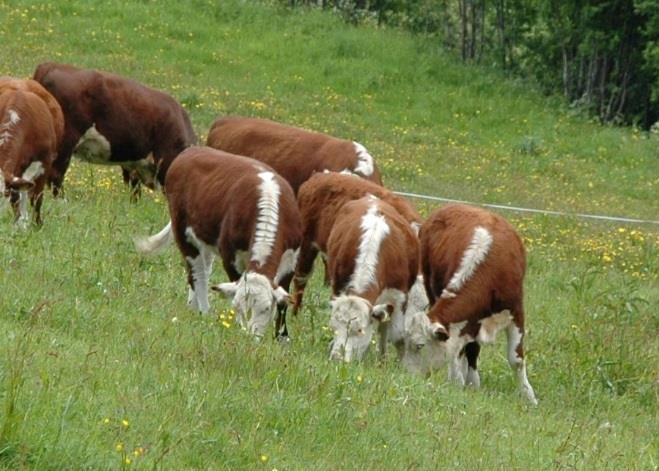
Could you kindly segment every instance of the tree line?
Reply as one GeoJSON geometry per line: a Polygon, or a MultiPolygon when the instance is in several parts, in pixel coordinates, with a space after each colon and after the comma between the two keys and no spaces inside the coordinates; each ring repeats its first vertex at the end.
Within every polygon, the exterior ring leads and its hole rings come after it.
{"type": "Polygon", "coordinates": [[[467,63],[495,66],[509,73],[534,79],[545,93],[561,93],[573,108],[596,117],[604,123],[633,124],[647,129],[659,121],[659,1],[655,0],[278,0],[289,6],[312,6],[335,11],[352,23],[371,21],[378,24],[405,28],[415,33],[429,36],[467,63]]]}

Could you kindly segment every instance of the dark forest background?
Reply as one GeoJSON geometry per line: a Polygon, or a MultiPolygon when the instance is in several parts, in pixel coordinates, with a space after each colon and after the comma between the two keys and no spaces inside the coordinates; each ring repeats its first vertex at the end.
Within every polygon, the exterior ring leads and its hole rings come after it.
{"type": "Polygon", "coordinates": [[[573,0],[278,0],[291,7],[307,6],[334,10],[352,23],[370,22],[404,28],[414,33],[427,36],[465,62],[497,67],[512,75],[534,80],[546,94],[560,93],[575,110],[595,117],[604,123],[634,125],[647,129],[659,120],[659,0],[605,0],[595,1],[573,0]]]}

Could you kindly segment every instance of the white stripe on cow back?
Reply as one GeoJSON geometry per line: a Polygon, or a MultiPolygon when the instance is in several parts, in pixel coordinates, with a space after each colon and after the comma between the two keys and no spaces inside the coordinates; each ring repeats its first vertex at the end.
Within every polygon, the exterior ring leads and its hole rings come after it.
{"type": "Polygon", "coordinates": [[[463,255],[459,266],[441,295],[442,298],[451,298],[456,296],[456,294],[474,274],[477,268],[485,259],[490,249],[493,239],[491,234],[485,227],[479,226],[474,230],[474,234],[468,246],[463,255]]]}
{"type": "Polygon", "coordinates": [[[0,124],[0,146],[2,146],[9,141],[12,137],[12,129],[19,123],[21,119],[18,113],[12,109],[8,109],[6,116],[6,121],[0,124]]]}
{"type": "Polygon", "coordinates": [[[390,232],[390,228],[386,221],[384,216],[378,211],[378,206],[377,201],[373,201],[366,213],[361,220],[361,225],[362,233],[355,263],[355,268],[349,283],[348,288],[353,290],[357,293],[363,293],[371,284],[375,282],[377,274],[377,268],[381,243],[390,232]]]}
{"type": "Polygon", "coordinates": [[[374,171],[374,167],[373,158],[369,153],[364,146],[358,143],[353,141],[354,148],[357,156],[357,164],[354,169],[354,171],[363,175],[368,176],[372,175],[374,171]]]}
{"type": "Polygon", "coordinates": [[[277,234],[279,215],[279,197],[281,189],[273,173],[269,171],[263,171],[258,174],[262,181],[259,186],[260,196],[257,206],[258,212],[253,243],[251,249],[251,261],[264,265],[271,253],[277,234]]]}

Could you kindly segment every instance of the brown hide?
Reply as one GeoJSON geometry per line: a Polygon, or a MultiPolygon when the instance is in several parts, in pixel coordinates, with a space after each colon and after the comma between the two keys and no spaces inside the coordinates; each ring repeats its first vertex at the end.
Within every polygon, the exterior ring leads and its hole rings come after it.
{"type": "Polygon", "coordinates": [[[110,162],[132,162],[144,159],[152,152],[157,169],[157,178],[161,185],[172,160],[185,148],[197,142],[187,112],[171,96],[143,85],[135,81],[107,72],[79,68],[66,64],[49,62],[38,65],[33,77],[50,92],[61,105],[65,120],[64,136],[53,169],[52,183],[55,190],[60,189],[74,149],[83,134],[93,125],[111,144],[110,162]]]}
{"type": "Polygon", "coordinates": [[[298,203],[302,217],[303,231],[303,239],[296,269],[294,295],[294,313],[300,309],[306,283],[313,269],[313,265],[318,252],[327,253],[327,241],[335,221],[342,207],[346,202],[358,199],[371,194],[390,204],[409,223],[422,224],[422,218],[410,202],[383,187],[353,175],[347,175],[335,172],[315,174],[300,187],[298,194],[298,203]]]}
{"type": "Polygon", "coordinates": [[[17,216],[18,193],[11,190],[17,190],[21,187],[29,187],[29,193],[32,205],[35,209],[35,219],[38,224],[42,222],[40,212],[43,188],[57,149],[57,139],[56,130],[59,123],[55,122],[48,105],[37,95],[27,90],[28,86],[20,86],[10,87],[0,94],[0,147],[0,165],[5,181],[5,186],[17,216]],[[32,162],[41,162],[43,169],[43,174],[37,177],[32,183],[24,181],[21,177],[32,162]],[[10,113],[18,117],[17,122],[10,124],[10,113]]]}
{"type": "Polygon", "coordinates": [[[395,209],[385,202],[371,197],[366,197],[346,203],[342,208],[328,239],[328,267],[334,296],[342,293],[360,296],[374,304],[380,293],[387,288],[396,289],[406,294],[415,281],[418,272],[419,244],[418,240],[408,223],[395,209]],[[375,283],[365,291],[355,292],[347,287],[354,272],[363,230],[361,226],[363,217],[374,203],[377,205],[379,214],[383,215],[390,231],[384,238],[379,249],[375,283]]]}
{"type": "MultiPolygon", "coordinates": [[[[353,170],[358,161],[353,142],[323,134],[285,125],[264,119],[233,117],[219,118],[212,124],[207,140],[207,145],[219,149],[236,154],[249,156],[266,163],[272,167],[289,182],[296,194],[300,186],[304,182],[315,172],[326,170],[336,171],[353,170]]],[[[382,184],[381,176],[374,160],[373,164],[374,170],[372,175],[363,177],[380,185],[382,184]]]]}
{"type": "Polygon", "coordinates": [[[451,204],[434,211],[422,226],[420,232],[422,266],[428,296],[432,307],[428,315],[432,322],[438,322],[445,326],[462,321],[469,321],[463,332],[475,337],[478,332],[480,320],[490,315],[507,309],[511,311],[517,325],[523,329],[523,280],[525,272],[525,252],[521,239],[511,225],[502,217],[483,209],[459,204],[451,204]],[[486,228],[491,234],[493,241],[485,260],[477,266],[475,273],[462,287],[454,298],[440,298],[441,294],[460,265],[464,253],[473,238],[474,230],[479,226],[486,228]]]}
{"type": "Polygon", "coordinates": [[[62,110],[56,99],[42,86],[37,81],[29,79],[25,80],[8,77],[0,77],[0,94],[10,90],[19,90],[33,93],[41,98],[48,108],[52,117],[57,145],[61,142],[64,131],[64,118],[62,110]]]}
{"type": "MultiPolygon", "coordinates": [[[[240,274],[233,267],[235,251],[250,251],[254,236],[258,210],[257,206],[260,196],[259,186],[262,181],[258,175],[262,171],[273,171],[270,167],[252,159],[205,147],[193,146],[182,152],[173,162],[166,177],[165,188],[175,238],[184,256],[196,257],[198,250],[187,241],[185,231],[189,226],[202,242],[219,250],[226,271],[232,281],[238,280],[240,274]]],[[[270,255],[265,265],[261,266],[252,261],[247,269],[262,274],[271,280],[275,277],[281,256],[285,250],[298,248],[301,238],[301,225],[299,213],[293,191],[285,180],[275,173],[276,180],[280,187],[277,235],[270,255]]]]}

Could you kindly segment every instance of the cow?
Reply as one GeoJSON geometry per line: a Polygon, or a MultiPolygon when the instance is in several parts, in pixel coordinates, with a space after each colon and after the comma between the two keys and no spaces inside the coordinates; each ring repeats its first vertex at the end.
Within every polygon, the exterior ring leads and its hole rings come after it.
{"type": "Polygon", "coordinates": [[[421,256],[424,280],[430,306],[428,312],[421,311],[405,316],[405,351],[403,362],[409,370],[425,373],[438,368],[448,362],[450,379],[461,385],[479,386],[481,380],[476,366],[481,344],[493,342],[498,331],[506,329],[508,341],[507,352],[508,362],[516,374],[521,392],[533,405],[538,403],[527,377],[523,349],[524,330],[523,283],[526,264],[524,246],[518,234],[504,218],[484,209],[461,204],[450,204],[433,211],[420,230],[421,256]]]}
{"type": "Polygon", "coordinates": [[[271,320],[275,306],[279,308],[276,329],[280,337],[287,338],[285,311],[289,296],[286,290],[294,269],[301,240],[301,221],[295,198],[289,184],[270,167],[258,161],[209,148],[193,146],[182,152],[171,165],[165,180],[165,193],[168,202],[170,221],[161,232],[149,238],[135,240],[138,251],[145,253],[155,253],[161,249],[174,237],[187,265],[189,289],[188,305],[203,313],[209,312],[208,285],[214,255],[219,255],[230,282],[217,285],[212,288],[233,299],[239,323],[256,337],[261,338],[271,320]]]}
{"type": "Polygon", "coordinates": [[[137,176],[149,186],[162,185],[167,171],[174,158],[186,147],[195,144],[197,140],[188,115],[181,105],[170,96],[132,80],[109,72],[78,68],[71,65],[52,62],[38,64],[33,77],[56,98],[63,110],[65,122],[63,138],[53,168],[53,174],[50,179],[55,195],[60,192],[72,154],[85,161],[98,164],[121,165],[125,175],[137,176]]]}
{"type": "Polygon", "coordinates": [[[297,197],[302,219],[302,229],[303,237],[294,278],[293,313],[297,313],[301,307],[305,287],[312,273],[315,259],[319,252],[326,259],[328,238],[335,222],[345,203],[349,201],[359,199],[370,194],[375,196],[389,204],[407,221],[416,234],[422,222],[422,218],[413,206],[404,198],[396,195],[385,188],[356,176],[335,172],[324,172],[315,174],[300,186],[297,197]]]}
{"type": "Polygon", "coordinates": [[[296,194],[299,188],[313,173],[325,170],[336,171],[347,170],[382,186],[381,175],[373,158],[361,144],[320,133],[305,130],[264,119],[237,117],[224,117],[216,120],[211,126],[207,140],[208,146],[236,154],[245,155],[261,161],[269,165],[288,181],[296,194]]]}
{"type": "Polygon", "coordinates": [[[58,144],[58,130],[63,129],[62,113],[53,97],[35,82],[16,79],[2,78],[0,82],[0,194],[9,199],[14,212],[15,221],[22,227],[26,227],[29,221],[27,203],[28,197],[35,212],[35,224],[42,225],[41,209],[43,198],[43,189],[53,161],[56,156],[58,144]]]}
{"type": "Polygon", "coordinates": [[[64,118],[61,106],[54,96],[47,91],[43,86],[36,81],[31,79],[21,79],[4,76],[0,78],[0,94],[12,90],[17,90],[34,93],[41,98],[48,108],[52,118],[56,137],[57,145],[62,141],[64,130],[64,118]]]}
{"type": "Polygon", "coordinates": [[[367,350],[375,329],[379,332],[379,352],[382,359],[385,355],[387,342],[393,343],[401,355],[403,344],[403,311],[408,292],[417,279],[419,260],[419,242],[409,223],[390,204],[371,195],[345,203],[331,231],[328,241],[328,268],[332,292],[330,326],[333,336],[330,359],[347,361],[360,360],[367,350]]]}

